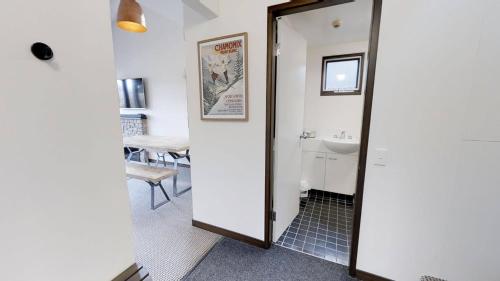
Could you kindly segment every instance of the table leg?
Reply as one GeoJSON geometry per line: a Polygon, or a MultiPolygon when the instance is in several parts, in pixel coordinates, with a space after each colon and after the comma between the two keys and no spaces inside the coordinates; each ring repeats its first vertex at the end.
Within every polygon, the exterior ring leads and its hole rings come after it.
{"type": "Polygon", "coordinates": [[[157,157],[155,167],[158,167],[159,165],[160,158],[161,158],[163,162],[163,166],[166,167],[167,167],[165,156],[166,153],[157,153],[157,157]]]}
{"type": "MultiPolygon", "coordinates": [[[[175,197],[178,197],[188,191],[191,190],[192,186],[189,187],[180,191],[177,190],[177,179],[178,175],[175,175],[173,178],[173,193],[175,197]]],[[[174,164],[173,168],[176,170],[178,170],[178,159],[182,158],[182,156],[176,153],[169,153],[172,157],[174,160],[174,164]]]]}
{"type": "Polygon", "coordinates": [[[130,147],[126,147],[129,152],[129,154],[127,158],[127,162],[130,162],[131,161],[134,154],[139,154],[139,162],[141,161],[140,156],[141,158],[141,152],[145,151],[144,149],[140,149],[137,151],[132,151],[130,147]]]}
{"type": "Polygon", "coordinates": [[[160,153],[156,153],[157,156],[156,159],[155,167],[158,167],[159,165],[160,158],[160,156],[161,158],[160,153]]]}
{"type": "Polygon", "coordinates": [[[148,154],[146,150],[145,149],[141,150],[143,151],[144,162],[149,166],[150,166],[148,154]]]}
{"type": "Polygon", "coordinates": [[[126,148],[129,152],[127,159],[127,162],[130,162],[133,154],[132,149],[131,151],[130,147],[126,147],[126,148]]]}

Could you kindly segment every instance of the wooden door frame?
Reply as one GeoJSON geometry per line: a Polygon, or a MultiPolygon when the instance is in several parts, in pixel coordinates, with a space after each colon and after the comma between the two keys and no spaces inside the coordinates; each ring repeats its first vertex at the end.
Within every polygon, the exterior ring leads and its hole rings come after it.
{"type": "MultiPolygon", "coordinates": [[[[353,0],[292,0],[290,2],[268,7],[267,22],[267,61],[266,104],[266,137],[265,172],[265,204],[264,247],[269,248],[272,243],[272,229],[273,223],[272,219],[273,189],[273,143],[275,127],[276,74],[276,57],[274,53],[277,34],[277,17],[353,2],[353,0]]],[[[354,209],[353,227],[350,256],[349,272],[351,276],[356,276],[356,267],[364,186],[371,116],[375,75],[378,44],[382,4],[382,0],[373,0],[372,16],[371,23],[368,56],[368,65],[364,104],[361,138],[358,167],[358,171],[354,209]]]]}

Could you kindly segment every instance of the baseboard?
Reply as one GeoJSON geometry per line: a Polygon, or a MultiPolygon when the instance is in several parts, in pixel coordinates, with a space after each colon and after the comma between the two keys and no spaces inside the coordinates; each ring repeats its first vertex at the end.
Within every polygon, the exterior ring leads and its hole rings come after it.
{"type": "Polygon", "coordinates": [[[349,200],[352,201],[354,200],[354,195],[350,195],[342,194],[330,191],[313,189],[310,189],[309,192],[311,194],[317,194],[321,195],[325,197],[332,197],[349,200]]]}
{"type": "Polygon", "coordinates": [[[356,270],[356,278],[363,281],[392,281],[394,280],[390,279],[383,277],[367,272],[360,270],[356,270]]]}
{"type": "Polygon", "coordinates": [[[135,280],[148,281],[152,281],[151,277],[147,271],[142,265],[137,265],[139,264],[135,263],[129,267],[112,280],[113,281],[128,281],[135,280]]]}
{"type": "Polygon", "coordinates": [[[255,246],[262,248],[265,248],[265,242],[261,240],[248,236],[228,230],[215,226],[198,221],[194,220],[192,220],[192,225],[199,228],[230,238],[255,246]]]}

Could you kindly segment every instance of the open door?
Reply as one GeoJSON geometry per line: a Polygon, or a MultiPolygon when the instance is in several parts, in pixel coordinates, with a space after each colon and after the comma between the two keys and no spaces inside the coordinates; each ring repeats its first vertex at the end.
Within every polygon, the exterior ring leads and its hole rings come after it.
{"type": "Polygon", "coordinates": [[[279,19],[278,24],[278,46],[276,92],[276,110],[274,164],[274,192],[273,209],[276,215],[273,227],[273,242],[277,241],[299,212],[300,199],[301,153],[301,141],[300,136],[303,130],[303,121],[306,73],[307,42],[283,19],[279,19]]]}

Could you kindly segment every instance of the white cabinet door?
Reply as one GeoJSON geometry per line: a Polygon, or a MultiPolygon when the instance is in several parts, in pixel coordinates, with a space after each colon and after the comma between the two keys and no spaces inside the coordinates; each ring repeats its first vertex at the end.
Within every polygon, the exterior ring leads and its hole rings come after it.
{"type": "Polygon", "coordinates": [[[349,195],[353,195],[355,192],[357,173],[357,169],[358,155],[352,155],[338,154],[328,153],[326,161],[325,186],[326,191],[349,195]]]}
{"type": "Polygon", "coordinates": [[[324,190],[325,170],[326,153],[318,152],[312,152],[304,151],[302,155],[302,176],[301,178],[309,183],[313,189],[320,190],[324,190]]]}

